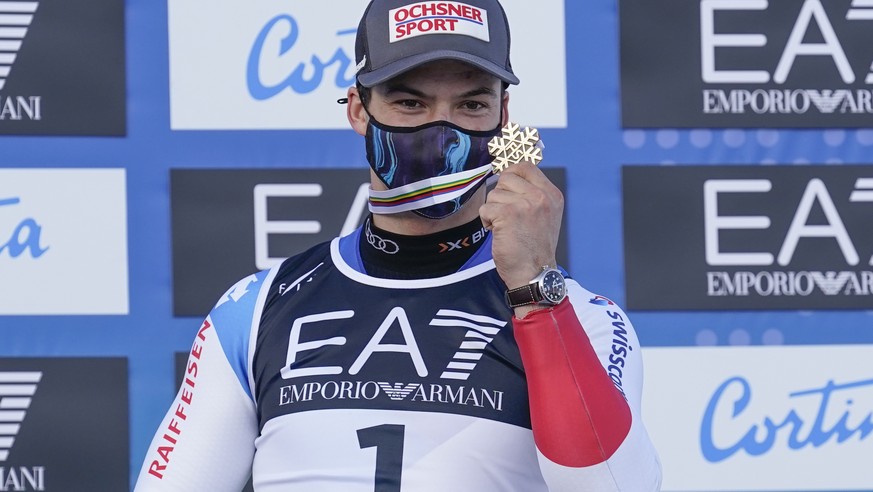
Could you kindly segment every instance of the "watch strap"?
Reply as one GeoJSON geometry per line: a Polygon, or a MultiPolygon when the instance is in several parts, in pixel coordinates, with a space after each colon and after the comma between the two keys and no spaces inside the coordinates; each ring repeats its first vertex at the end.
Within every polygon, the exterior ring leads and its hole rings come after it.
{"type": "Polygon", "coordinates": [[[541,299],[537,290],[537,285],[535,282],[513,289],[507,290],[505,294],[507,305],[511,308],[534,304],[538,304],[541,299]]]}

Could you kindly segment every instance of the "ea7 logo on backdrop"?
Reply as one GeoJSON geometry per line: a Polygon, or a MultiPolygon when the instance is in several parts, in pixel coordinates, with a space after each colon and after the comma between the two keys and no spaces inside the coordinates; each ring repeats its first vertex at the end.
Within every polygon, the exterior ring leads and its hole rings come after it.
{"type": "Polygon", "coordinates": [[[34,0],[30,1],[0,0],[0,134],[79,135],[121,135],[125,134],[126,110],[124,55],[124,0],[34,0]]]}
{"type": "Polygon", "coordinates": [[[865,0],[701,0],[688,2],[679,0],[632,0],[621,4],[623,110],[625,127],[679,126],[787,127],[868,126],[873,113],[873,4],[865,0]],[[698,43],[687,43],[686,39],[696,39],[698,43]]]}
{"type": "MultiPolygon", "coordinates": [[[[706,260],[709,267],[742,266],[772,267],[777,264],[783,267],[791,266],[801,240],[809,238],[827,238],[835,243],[847,266],[856,267],[861,266],[861,258],[825,182],[818,178],[812,178],[805,188],[777,256],[767,252],[726,253],[721,251],[720,232],[725,231],[751,231],[769,228],[772,222],[768,216],[721,216],[718,211],[720,194],[764,193],[772,191],[772,181],[768,179],[751,179],[739,180],[725,179],[707,180],[704,184],[704,213],[706,260]],[[811,225],[811,217],[814,207],[819,207],[824,219],[821,224],[811,225]]],[[[850,271],[774,272],[722,272],[712,271],[707,273],[708,283],[708,295],[731,295],[748,296],[753,289],[760,295],[796,295],[809,296],[816,287],[827,296],[850,295],[873,296],[873,274],[869,271],[854,272],[850,271]]],[[[873,177],[856,179],[856,188],[848,198],[850,203],[873,203],[873,177]]],[[[873,266],[873,256],[868,262],[865,258],[864,266],[873,266]]]]}
{"type": "Polygon", "coordinates": [[[41,96],[4,96],[2,92],[13,66],[33,18],[33,14],[37,10],[38,2],[7,1],[0,1],[0,33],[3,38],[0,42],[0,120],[10,119],[17,120],[24,118],[35,120],[41,119],[41,96]]]}
{"type": "Polygon", "coordinates": [[[0,491],[33,491],[122,490],[128,486],[129,476],[128,403],[127,368],[125,359],[117,358],[84,359],[15,357],[0,359],[0,491]],[[100,436],[100,444],[93,446],[81,445],[96,436],[100,436]]]}
{"type": "Polygon", "coordinates": [[[269,268],[285,258],[358,227],[366,210],[368,174],[366,170],[348,170],[171,170],[171,187],[174,266],[174,314],[179,315],[205,315],[228,287],[255,271],[269,268]]]}
{"type": "MultiPolygon", "coordinates": [[[[0,372],[0,407],[3,417],[0,421],[0,465],[4,464],[8,459],[16,438],[36,390],[42,376],[42,372],[0,372]]],[[[0,466],[0,490],[26,490],[41,491],[45,490],[45,466],[40,466],[0,466]]]]}
{"type": "Polygon", "coordinates": [[[684,167],[672,169],[631,167],[624,168],[629,307],[634,308],[675,308],[802,309],[869,308],[873,302],[873,233],[868,222],[873,213],[873,174],[869,166],[733,167],[684,167]],[[671,278],[671,289],[662,289],[646,279],[671,278]],[[670,246],[658,243],[670,237],[670,246]]]}
{"type": "MultiPolygon", "coordinates": [[[[36,390],[42,376],[42,372],[0,372],[0,409],[2,409],[2,419],[0,419],[0,465],[4,465],[8,460],[16,438],[36,390]]],[[[26,490],[41,491],[45,490],[45,466],[14,466],[16,467],[0,466],[0,490],[26,490]]]]}

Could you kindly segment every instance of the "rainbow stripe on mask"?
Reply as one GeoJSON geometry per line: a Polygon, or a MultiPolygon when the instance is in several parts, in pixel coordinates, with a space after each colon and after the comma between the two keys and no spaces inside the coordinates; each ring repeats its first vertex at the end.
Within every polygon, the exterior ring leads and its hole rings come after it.
{"type": "Polygon", "coordinates": [[[391,214],[415,210],[450,201],[462,196],[467,192],[477,186],[491,175],[492,166],[489,164],[472,170],[426,179],[394,189],[382,191],[369,190],[369,209],[372,213],[381,214],[391,214]]]}

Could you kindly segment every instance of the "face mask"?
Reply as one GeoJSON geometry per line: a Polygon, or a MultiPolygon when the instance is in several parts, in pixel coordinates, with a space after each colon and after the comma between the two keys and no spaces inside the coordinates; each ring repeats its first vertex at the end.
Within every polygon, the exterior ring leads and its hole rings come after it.
{"type": "Polygon", "coordinates": [[[444,218],[458,211],[473,195],[491,174],[491,162],[493,158],[488,151],[488,142],[501,131],[499,126],[491,131],[477,132],[464,130],[448,122],[440,121],[412,128],[386,126],[379,123],[371,116],[366,135],[367,158],[371,167],[382,182],[389,188],[385,191],[370,190],[369,210],[374,213],[387,214],[411,211],[428,218],[437,219],[444,218]]]}

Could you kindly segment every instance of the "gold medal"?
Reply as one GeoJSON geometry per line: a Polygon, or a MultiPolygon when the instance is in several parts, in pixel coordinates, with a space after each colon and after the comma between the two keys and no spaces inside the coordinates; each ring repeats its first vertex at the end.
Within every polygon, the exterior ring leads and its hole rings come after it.
{"type": "Polygon", "coordinates": [[[491,139],[488,144],[489,152],[494,158],[492,164],[493,174],[498,174],[510,166],[525,161],[538,165],[543,158],[542,151],[543,147],[537,128],[521,127],[517,124],[510,122],[502,129],[501,134],[491,139]]]}

